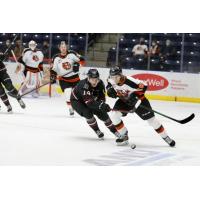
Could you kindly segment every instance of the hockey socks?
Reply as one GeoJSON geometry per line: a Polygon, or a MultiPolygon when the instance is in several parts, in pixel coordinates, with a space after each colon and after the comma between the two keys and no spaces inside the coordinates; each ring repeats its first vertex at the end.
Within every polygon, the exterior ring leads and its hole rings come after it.
{"type": "Polygon", "coordinates": [[[110,119],[106,119],[108,120],[104,121],[105,126],[117,137],[119,137],[119,134],[116,128],[113,124],[111,120],[110,119]]]}
{"type": "Polygon", "coordinates": [[[93,129],[99,138],[103,138],[104,136],[104,135],[100,130],[97,123],[96,119],[93,117],[89,119],[87,119],[87,121],[88,125],[93,129]]]}

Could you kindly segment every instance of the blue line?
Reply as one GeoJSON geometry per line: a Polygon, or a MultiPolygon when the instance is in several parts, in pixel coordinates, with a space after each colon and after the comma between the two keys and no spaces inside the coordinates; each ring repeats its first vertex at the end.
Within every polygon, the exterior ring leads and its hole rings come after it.
{"type": "Polygon", "coordinates": [[[152,162],[153,162],[164,159],[166,158],[175,156],[175,154],[165,153],[161,153],[161,154],[145,159],[144,159],[140,161],[136,161],[130,162],[122,166],[138,166],[142,165],[149,164],[152,162]]]}

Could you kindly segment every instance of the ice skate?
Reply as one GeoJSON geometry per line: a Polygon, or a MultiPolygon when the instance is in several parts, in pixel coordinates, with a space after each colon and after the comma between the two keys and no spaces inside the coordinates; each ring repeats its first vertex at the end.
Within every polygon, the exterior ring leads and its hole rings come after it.
{"type": "Polygon", "coordinates": [[[120,135],[119,138],[116,139],[116,142],[118,146],[121,146],[126,145],[130,142],[128,142],[129,138],[127,134],[123,135],[120,135]]]}
{"type": "Polygon", "coordinates": [[[98,137],[98,138],[103,139],[104,137],[104,133],[103,133],[99,130],[97,131],[96,132],[96,133],[98,137]]]}
{"type": "Polygon", "coordinates": [[[174,147],[176,143],[175,142],[175,141],[168,136],[165,138],[162,139],[169,145],[169,146],[174,147]]]}

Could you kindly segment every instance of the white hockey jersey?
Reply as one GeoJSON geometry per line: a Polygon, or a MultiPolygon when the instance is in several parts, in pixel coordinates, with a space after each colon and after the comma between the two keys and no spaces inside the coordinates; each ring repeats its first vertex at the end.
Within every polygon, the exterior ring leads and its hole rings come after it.
{"type": "Polygon", "coordinates": [[[73,72],[73,65],[78,62],[80,62],[80,60],[78,56],[77,56],[73,53],[69,53],[65,56],[63,56],[59,54],[54,57],[53,61],[53,65],[52,70],[56,72],[58,76],[65,77],[70,77],[78,74],[78,72],[73,72]],[[72,72],[67,75],[65,75],[66,73],[70,72],[72,72]]]}
{"type": "Polygon", "coordinates": [[[25,64],[25,67],[38,68],[41,63],[43,62],[44,56],[42,52],[43,51],[38,50],[32,51],[32,50],[28,48],[29,49],[25,49],[22,55],[22,60],[25,64]]]}
{"type": "Polygon", "coordinates": [[[124,76],[124,78],[120,84],[116,84],[113,80],[109,78],[108,80],[108,84],[111,84],[115,91],[117,92],[118,96],[125,98],[125,99],[129,97],[131,93],[136,92],[140,93],[141,92],[143,93],[145,89],[146,91],[147,84],[143,81],[139,80],[129,76],[124,76]]]}

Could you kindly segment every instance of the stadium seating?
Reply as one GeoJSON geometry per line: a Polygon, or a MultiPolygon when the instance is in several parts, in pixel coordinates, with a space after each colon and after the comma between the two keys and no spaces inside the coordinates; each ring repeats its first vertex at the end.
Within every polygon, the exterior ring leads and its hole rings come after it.
{"type": "MultiPolygon", "coordinates": [[[[195,68],[195,72],[200,63],[200,33],[184,33],[184,38],[182,33],[154,33],[150,34],[146,33],[128,33],[124,34],[121,34],[119,41],[119,50],[118,55],[119,65],[124,68],[145,69],[155,70],[172,71],[180,71],[180,67],[183,60],[183,70],[188,71],[186,70],[192,71],[193,66],[195,68]],[[133,46],[139,43],[141,37],[145,38],[145,43],[148,47],[150,46],[149,41],[156,40],[161,50],[165,48],[167,39],[171,40],[171,45],[176,51],[176,55],[165,57],[164,60],[159,57],[150,57],[150,62],[149,62],[147,58],[134,58],[132,52],[133,46]],[[182,44],[183,39],[184,39],[184,44],[182,44]],[[147,65],[150,63],[150,67],[147,65]],[[182,57],[184,59],[181,61],[182,57]],[[183,53],[183,56],[180,54],[183,53]]],[[[86,33],[53,33],[50,37],[50,33],[24,33],[18,34],[18,38],[22,40],[23,47],[27,47],[30,40],[35,40],[38,44],[38,48],[42,48],[43,42],[46,41],[50,43],[50,39],[52,38],[51,55],[58,53],[58,44],[62,41],[66,41],[69,45],[70,49],[74,50],[84,55],[85,53],[86,44],[88,41],[88,46],[92,45],[96,40],[96,38],[101,37],[102,34],[96,33],[92,33],[88,34],[88,39],[86,33]]],[[[114,46],[108,51],[107,65],[110,66],[115,64],[117,55],[116,46],[114,46]]],[[[12,40],[16,35],[16,33],[0,33],[0,50],[5,48],[5,43],[7,39],[12,40]]]]}
{"type": "MultiPolygon", "coordinates": [[[[86,33],[79,33],[75,34],[71,33],[70,35],[67,33],[53,33],[52,36],[52,55],[58,52],[58,45],[61,41],[65,41],[69,44],[70,48],[79,52],[84,53],[86,44],[86,33]]],[[[35,40],[38,44],[38,48],[42,48],[42,45],[44,41],[46,41],[50,43],[50,38],[51,38],[49,33],[21,33],[23,34],[18,34],[18,39],[22,39],[23,46],[26,47],[28,46],[28,42],[31,40],[35,40]]],[[[0,49],[1,47],[1,46],[5,45],[6,40],[12,40],[16,34],[17,33],[1,33],[0,36],[0,49]]],[[[93,34],[87,34],[89,35],[89,41],[90,41],[95,39],[95,35],[93,34]],[[91,39],[90,36],[90,35],[91,35],[91,39]]]]}
{"type": "MultiPolygon", "coordinates": [[[[158,43],[162,54],[162,50],[166,45],[166,40],[171,40],[171,45],[176,51],[176,55],[166,57],[163,61],[159,57],[153,58],[155,57],[150,57],[150,66],[149,66],[151,70],[176,71],[176,72],[180,71],[181,59],[181,54],[183,51],[183,70],[187,71],[190,67],[190,72],[193,66],[197,68],[200,64],[200,33],[188,33],[184,34],[184,44],[182,46],[183,34],[177,33],[154,33],[150,34],[142,33],[130,33],[128,34],[122,34],[119,43],[119,65],[123,68],[145,69],[147,66],[147,62],[143,60],[133,59],[132,49],[135,44],[139,43],[139,40],[142,36],[145,40],[145,42],[148,47],[150,46],[149,42],[150,38],[158,43]]],[[[110,60],[111,63],[115,57],[113,54],[112,56],[107,56],[110,60]]],[[[110,51],[109,54],[114,53],[110,51]]]]}

